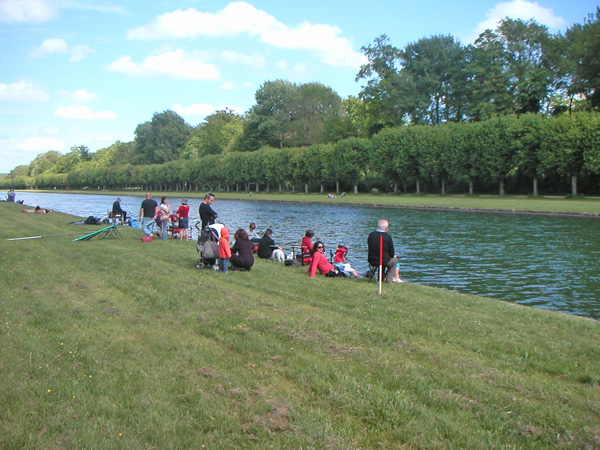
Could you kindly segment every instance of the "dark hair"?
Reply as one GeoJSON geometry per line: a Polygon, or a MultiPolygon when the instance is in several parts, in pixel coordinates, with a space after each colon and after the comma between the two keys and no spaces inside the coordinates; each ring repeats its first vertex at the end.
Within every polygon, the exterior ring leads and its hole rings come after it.
{"type": "Polygon", "coordinates": [[[305,234],[305,238],[306,237],[312,238],[314,235],[314,231],[310,230],[307,230],[305,234]]]}
{"type": "Polygon", "coordinates": [[[240,240],[247,241],[248,239],[248,235],[246,231],[244,229],[240,228],[235,232],[234,237],[233,235],[235,241],[240,240]]]}
{"type": "Polygon", "coordinates": [[[161,204],[165,202],[168,198],[169,197],[164,196],[162,197],[161,198],[161,204]]]}
{"type": "Polygon", "coordinates": [[[209,192],[205,195],[205,199],[212,198],[210,197],[215,197],[215,195],[213,193],[209,192]]]}
{"type": "Polygon", "coordinates": [[[249,225],[249,228],[252,229],[256,228],[256,224],[253,222],[252,221],[249,225]]]}
{"type": "Polygon", "coordinates": [[[317,241],[313,244],[313,248],[310,252],[311,257],[316,252],[317,252],[319,244],[324,246],[324,245],[322,241],[317,241]]]}

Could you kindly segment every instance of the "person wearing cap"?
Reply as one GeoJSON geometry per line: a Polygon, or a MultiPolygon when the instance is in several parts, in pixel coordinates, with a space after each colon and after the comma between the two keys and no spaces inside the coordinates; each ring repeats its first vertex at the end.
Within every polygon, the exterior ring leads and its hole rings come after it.
{"type": "Polygon", "coordinates": [[[189,211],[190,207],[188,205],[188,199],[182,199],[181,204],[176,212],[177,216],[179,217],[179,221],[178,228],[180,229],[179,236],[180,240],[184,239],[189,242],[189,211]]]}
{"type": "Polygon", "coordinates": [[[276,245],[272,237],[273,232],[272,229],[268,228],[263,236],[260,240],[258,244],[258,248],[257,253],[258,257],[262,259],[272,259],[278,262],[283,262],[285,258],[283,251],[278,245],[276,245]]]}

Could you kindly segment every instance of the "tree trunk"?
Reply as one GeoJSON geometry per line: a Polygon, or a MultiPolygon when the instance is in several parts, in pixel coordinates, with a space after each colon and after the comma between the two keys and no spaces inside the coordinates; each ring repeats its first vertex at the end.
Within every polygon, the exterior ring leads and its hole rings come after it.
{"type": "Polygon", "coordinates": [[[470,178],[469,183],[469,194],[470,196],[474,195],[474,184],[472,180],[470,178]]]}
{"type": "Polygon", "coordinates": [[[534,177],[533,182],[533,194],[535,197],[539,196],[538,182],[538,178],[536,177],[534,177]]]}
{"type": "Polygon", "coordinates": [[[339,181],[337,179],[336,181],[336,194],[339,195],[340,193],[339,181]]]}
{"type": "Polygon", "coordinates": [[[324,192],[324,186],[322,183],[320,186],[320,193],[323,194],[324,192]]]}
{"type": "Polygon", "coordinates": [[[354,184],[353,189],[354,194],[358,194],[358,188],[357,184],[354,184]]]}
{"type": "Polygon", "coordinates": [[[269,193],[270,193],[270,185],[268,181],[266,187],[266,192],[269,193]]]}
{"type": "Polygon", "coordinates": [[[505,194],[505,183],[503,179],[500,181],[499,188],[499,194],[500,196],[504,196],[505,194]]]}
{"type": "Polygon", "coordinates": [[[442,177],[441,180],[441,195],[444,196],[446,195],[446,182],[445,178],[442,177]]]}
{"type": "Polygon", "coordinates": [[[420,182],[417,178],[416,183],[416,194],[420,194],[421,193],[420,186],[420,182]]]}
{"type": "Polygon", "coordinates": [[[578,182],[578,177],[577,175],[573,175],[571,179],[571,194],[574,198],[575,197],[578,195],[578,190],[577,186],[578,182]]]}
{"type": "Polygon", "coordinates": [[[393,191],[396,195],[398,191],[398,185],[397,181],[394,181],[393,186],[393,191]]]}
{"type": "Polygon", "coordinates": [[[255,192],[258,193],[259,191],[259,186],[260,188],[259,182],[255,182],[255,192]]]}
{"type": "Polygon", "coordinates": [[[308,194],[308,183],[305,183],[304,188],[305,194],[308,194]]]}

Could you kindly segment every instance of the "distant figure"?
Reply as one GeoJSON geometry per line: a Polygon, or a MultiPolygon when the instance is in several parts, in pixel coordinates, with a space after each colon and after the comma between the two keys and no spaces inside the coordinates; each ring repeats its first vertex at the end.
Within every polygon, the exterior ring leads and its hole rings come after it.
{"type": "Polygon", "coordinates": [[[219,256],[220,260],[219,264],[221,272],[227,273],[229,261],[232,255],[229,240],[229,236],[230,232],[228,228],[224,227],[221,230],[218,246],[219,246],[219,256]]]}
{"type": "Polygon", "coordinates": [[[202,230],[208,225],[214,224],[216,219],[218,215],[211,207],[212,203],[214,202],[215,196],[214,194],[210,192],[206,194],[204,199],[199,208],[199,213],[202,224],[202,230]]]}
{"type": "Polygon", "coordinates": [[[394,252],[394,246],[392,238],[387,232],[389,228],[389,224],[387,220],[383,219],[378,222],[378,228],[369,234],[368,239],[368,262],[373,266],[380,266],[380,245],[382,248],[382,262],[383,268],[387,268],[387,273],[385,279],[387,283],[393,282],[402,283],[398,266],[398,260],[397,256],[394,252]]]}
{"type": "Polygon", "coordinates": [[[155,200],[153,200],[150,193],[146,193],[145,200],[142,202],[139,214],[139,221],[140,221],[142,230],[146,236],[151,236],[154,228],[155,220],[159,213],[158,209],[158,205],[155,200]]]}
{"type": "Polygon", "coordinates": [[[259,237],[256,231],[256,224],[252,221],[249,225],[249,231],[247,232],[248,238],[250,241],[257,242],[260,240],[260,235],[259,237]]]}
{"type": "Polygon", "coordinates": [[[284,262],[285,256],[282,249],[277,245],[275,243],[272,237],[273,232],[270,228],[266,230],[264,236],[260,240],[258,244],[258,249],[257,253],[259,258],[266,259],[272,259],[277,262],[284,262]]]}
{"type": "Polygon", "coordinates": [[[125,223],[127,214],[121,207],[120,202],[121,202],[121,198],[117,198],[112,207],[112,222],[115,223],[118,216],[122,217],[121,218],[121,223],[125,223]]]}
{"type": "Polygon", "coordinates": [[[231,249],[232,255],[230,260],[233,267],[245,270],[250,270],[254,263],[254,254],[253,256],[254,243],[248,239],[248,235],[244,229],[238,229],[234,235],[235,243],[231,249]]]}
{"type": "Polygon", "coordinates": [[[180,240],[184,239],[188,242],[190,237],[189,234],[189,208],[187,199],[182,199],[181,204],[176,212],[177,216],[179,217],[178,228],[180,229],[179,236],[180,240]]]}
{"type": "Polygon", "coordinates": [[[15,193],[14,189],[10,189],[7,194],[7,202],[15,202],[16,193],[15,193]]]}
{"type": "Polygon", "coordinates": [[[33,211],[36,213],[46,214],[54,212],[52,211],[54,210],[43,208],[42,208],[38,205],[33,211]]]}
{"type": "Polygon", "coordinates": [[[170,221],[170,205],[167,203],[169,198],[165,197],[161,197],[161,203],[159,207],[161,232],[161,237],[163,241],[167,239],[168,228],[170,221]]]}

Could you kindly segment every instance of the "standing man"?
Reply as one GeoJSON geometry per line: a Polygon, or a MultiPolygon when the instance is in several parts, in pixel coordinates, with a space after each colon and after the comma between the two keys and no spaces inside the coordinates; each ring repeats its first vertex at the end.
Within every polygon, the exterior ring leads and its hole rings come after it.
{"type": "Polygon", "coordinates": [[[117,198],[112,207],[112,213],[113,223],[116,223],[116,219],[119,215],[121,218],[121,223],[125,223],[126,222],[126,218],[127,212],[122,209],[120,204],[121,200],[120,198],[117,198]]]}
{"type": "Polygon", "coordinates": [[[199,208],[199,213],[202,224],[202,230],[208,225],[214,224],[218,214],[210,207],[214,201],[215,197],[214,193],[208,192],[205,197],[199,208]]]}
{"type": "Polygon", "coordinates": [[[156,217],[159,213],[158,203],[154,200],[153,200],[150,193],[147,193],[145,199],[142,203],[139,215],[139,219],[141,224],[142,230],[146,236],[151,236],[153,230],[156,217]]]}
{"type": "Polygon", "coordinates": [[[399,283],[403,282],[400,277],[400,272],[398,266],[398,260],[397,256],[394,252],[394,246],[392,238],[387,232],[389,228],[389,224],[386,219],[379,220],[377,230],[370,233],[368,237],[368,263],[374,266],[379,266],[380,262],[380,247],[381,245],[382,264],[383,268],[388,269],[384,279],[388,283],[392,282],[399,283]]]}

